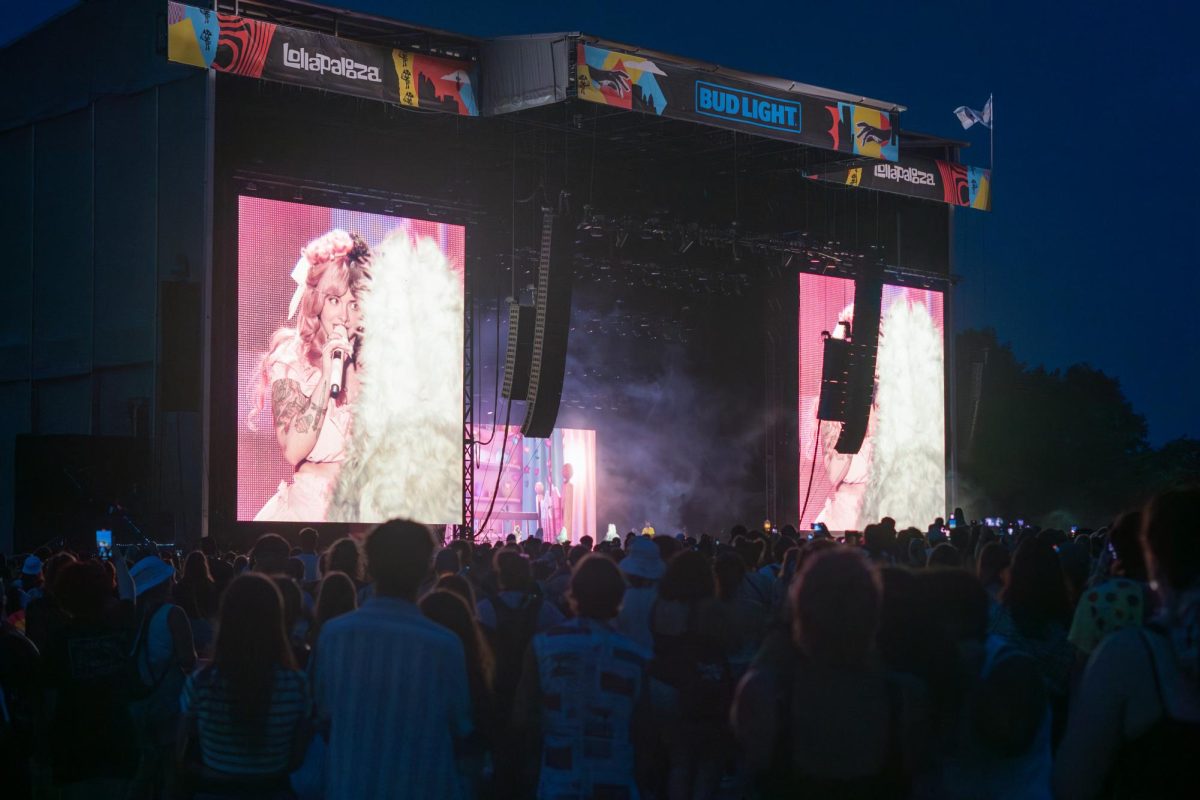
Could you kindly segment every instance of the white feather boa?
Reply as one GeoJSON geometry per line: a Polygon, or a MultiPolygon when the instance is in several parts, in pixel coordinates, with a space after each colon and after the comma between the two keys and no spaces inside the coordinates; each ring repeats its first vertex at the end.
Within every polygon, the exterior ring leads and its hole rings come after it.
{"type": "Polygon", "coordinates": [[[462,474],[463,285],[434,241],[425,237],[412,245],[407,234],[397,232],[376,249],[372,263],[373,284],[363,302],[364,336],[361,344],[362,390],[355,404],[351,440],[327,513],[331,522],[379,522],[399,517],[427,523],[461,522],[462,474]]]}
{"type": "Polygon", "coordinates": [[[892,303],[882,320],[878,357],[871,468],[860,517],[863,525],[891,515],[901,527],[912,525],[922,528],[935,518],[945,515],[945,446],[943,349],[942,338],[927,306],[900,298],[892,303]]]}

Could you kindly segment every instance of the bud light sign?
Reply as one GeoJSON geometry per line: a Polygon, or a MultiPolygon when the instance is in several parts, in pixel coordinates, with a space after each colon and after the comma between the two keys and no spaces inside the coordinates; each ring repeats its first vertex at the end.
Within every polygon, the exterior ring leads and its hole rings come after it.
{"type": "Polygon", "coordinates": [[[702,81],[695,81],[695,112],[703,115],[753,126],[796,133],[801,131],[801,103],[702,81]]]}

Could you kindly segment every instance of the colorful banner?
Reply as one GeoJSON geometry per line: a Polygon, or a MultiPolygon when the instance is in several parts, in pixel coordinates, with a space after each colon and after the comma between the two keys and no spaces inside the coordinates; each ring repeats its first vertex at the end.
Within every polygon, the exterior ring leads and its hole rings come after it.
{"type": "Polygon", "coordinates": [[[168,2],[168,58],[172,61],[242,76],[300,85],[422,109],[474,116],[479,114],[475,93],[475,68],[472,62],[409,52],[352,41],[344,38],[168,2]]]}
{"type": "Polygon", "coordinates": [[[577,94],[581,100],[722,127],[887,161],[899,161],[899,112],[884,111],[864,106],[773,89],[656,59],[651,59],[580,42],[577,47],[577,94]]]}
{"type": "Polygon", "coordinates": [[[987,211],[991,209],[991,175],[988,169],[915,156],[905,156],[898,164],[867,163],[850,167],[843,166],[811,173],[806,177],[818,180],[942,202],[953,205],[987,211]]]}

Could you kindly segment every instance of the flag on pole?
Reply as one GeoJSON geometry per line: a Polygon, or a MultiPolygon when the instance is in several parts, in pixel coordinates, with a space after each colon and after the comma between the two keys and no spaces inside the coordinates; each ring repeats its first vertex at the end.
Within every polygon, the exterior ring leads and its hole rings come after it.
{"type": "Polygon", "coordinates": [[[991,94],[982,111],[976,111],[976,110],[965,106],[961,106],[955,109],[954,113],[958,118],[964,129],[968,129],[978,123],[989,129],[992,128],[992,98],[991,94]]]}

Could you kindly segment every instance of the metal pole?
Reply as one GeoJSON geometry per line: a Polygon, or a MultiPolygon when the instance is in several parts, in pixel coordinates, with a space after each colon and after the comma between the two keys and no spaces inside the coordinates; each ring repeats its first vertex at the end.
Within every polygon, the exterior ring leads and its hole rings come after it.
{"type": "Polygon", "coordinates": [[[991,119],[989,123],[989,172],[994,171],[994,97],[989,94],[989,101],[992,110],[991,119]]]}

